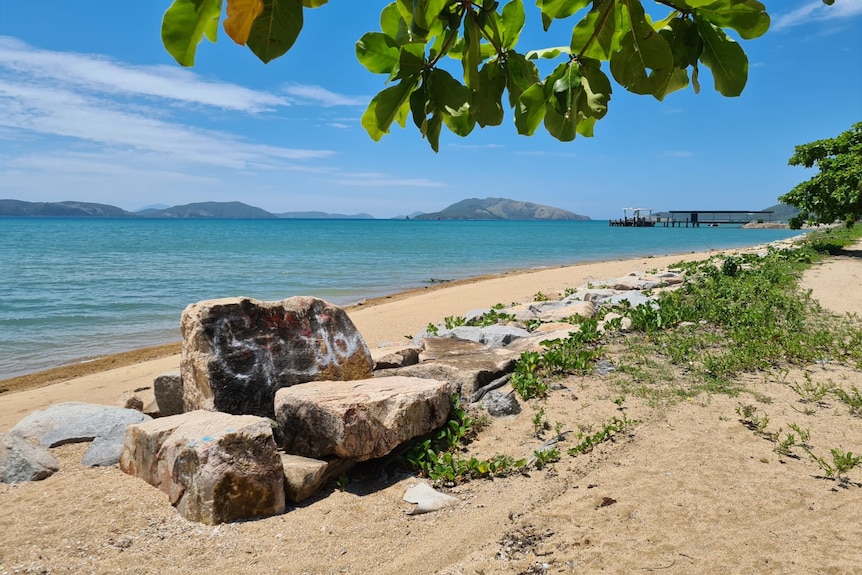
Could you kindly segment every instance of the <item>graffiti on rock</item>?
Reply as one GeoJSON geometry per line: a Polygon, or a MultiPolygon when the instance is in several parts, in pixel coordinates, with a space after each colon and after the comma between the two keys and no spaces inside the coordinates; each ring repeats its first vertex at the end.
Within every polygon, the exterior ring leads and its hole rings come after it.
{"type": "Polygon", "coordinates": [[[214,392],[216,409],[232,413],[248,413],[272,417],[274,392],[280,388],[319,379],[345,379],[343,369],[358,356],[364,361],[367,349],[361,336],[344,313],[334,314],[312,308],[297,312],[280,308],[268,308],[248,306],[211,314],[205,330],[212,344],[213,356],[209,366],[211,386],[214,392]]]}

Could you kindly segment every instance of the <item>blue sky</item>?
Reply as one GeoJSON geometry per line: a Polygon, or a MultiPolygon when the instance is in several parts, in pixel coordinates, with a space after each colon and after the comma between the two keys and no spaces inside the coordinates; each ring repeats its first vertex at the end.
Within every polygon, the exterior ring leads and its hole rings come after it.
{"type": "MultiPolygon", "coordinates": [[[[0,198],[40,201],[77,200],[113,204],[133,211],[147,205],[237,200],[275,212],[315,210],[344,213],[366,212],[382,218],[420,211],[436,211],[463,198],[496,196],[552,205],[600,219],[619,216],[623,207],[638,205],[661,209],[763,209],[812,172],[786,166],[795,145],[836,135],[862,119],[862,0],[838,0],[829,8],[819,0],[765,0],[773,28],[761,39],[741,42],[751,61],[748,86],[740,98],[723,98],[714,92],[709,71],[701,70],[701,95],[688,90],[669,95],[664,102],[628,93],[615,85],[608,115],[596,125],[595,137],[562,144],[546,135],[517,136],[509,111],[502,126],[475,131],[466,140],[444,132],[436,155],[409,122],[375,144],[358,122],[370,98],[386,86],[355,61],[354,43],[364,32],[378,29],[379,12],[387,2],[338,0],[306,14],[305,28],[293,50],[266,66],[220,31],[218,44],[202,43],[194,69],[179,68],[162,47],[158,30],[169,0],[125,3],[103,1],[32,3],[0,0],[0,198]]],[[[557,22],[543,35],[534,5],[527,3],[528,19],[522,46],[534,48],[567,44],[572,24],[557,22]]]]}

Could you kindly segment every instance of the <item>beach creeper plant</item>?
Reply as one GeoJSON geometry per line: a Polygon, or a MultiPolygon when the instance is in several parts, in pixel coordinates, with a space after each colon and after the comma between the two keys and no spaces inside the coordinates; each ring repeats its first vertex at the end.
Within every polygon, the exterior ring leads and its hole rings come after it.
{"type": "MultiPolygon", "coordinates": [[[[518,134],[533,135],[540,126],[560,142],[593,135],[596,122],[607,114],[612,91],[611,79],[630,92],[661,99],[690,85],[699,93],[702,66],[711,70],[715,91],[725,96],[740,96],[747,82],[749,65],[744,49],[728,33],[748,41],[764,34],[771,23],[764,4],[756,0],[536,0],[540,18],[530,18],[530,24],[541,21],[546,36],[555,21],[569,20],[568,26],[556,25],[546,45],[523,47],[519,44],[528,21],[523,0],[500,2],[496,0],[398,0],[386,5],[380,16],[380,31],[364,33],[356,43],[356,57],[369,72],[381,75],[388,86],[374,97],[362,117],[362,124],[372,139],[379,140],[396,124],[405,127],[408,117],[436,152],[443,127],[459,136],[468,136],[474,129],[500,125],[509,108],[518,134]]],[[[203,38],[216,42],[220,20],[228,36],[239,45],[246,46],[264,63],[280,57],[293,47],[303,28],[304,11],[326,5],[328,0],[174,0],[164,15],[161,32],[164,47],[183,66],[193,66],[198,45],[203,38]]]]}
{"type": "Polygon", "coordinates": [[[473,439],[481,422],[471,417],[462,406],[460,398],[457,394],[453,396],[450,416],[446,424],[428,436],[414,441],[399,461],[402,465],[427,477],[433,481],[451,484],[462,482],[474,478],[499,477],[520,470],[526,466],[526,460],[519,460],[503,455],[498,455],[486,460],[481,460],[474,457],[463,459],[458,450],[473,439]]]}

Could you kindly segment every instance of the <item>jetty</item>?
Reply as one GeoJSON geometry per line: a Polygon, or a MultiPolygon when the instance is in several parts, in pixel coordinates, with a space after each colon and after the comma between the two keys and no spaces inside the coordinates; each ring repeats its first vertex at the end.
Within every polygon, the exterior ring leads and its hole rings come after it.
{"type": "Polygon", "coordinates": [[[623,208],[624,218],[610,220],[609,225],[613,227],[699,227],[703,224],[710,227],[716,227],[722,224],[740,225],[745,223],[771,221],[773,212],[769,210],[672,210],[662,213],[667,215],[653,214],[654,210],[649,208],[623,208]]]}
{"type": "Polygon", "coordinates": [[[658,218],[653,215],[653,209],[649,208],[623,208],[624,216],[622,219],[610,220],[609,225],[613,227],[654,227],[658,218]]]}

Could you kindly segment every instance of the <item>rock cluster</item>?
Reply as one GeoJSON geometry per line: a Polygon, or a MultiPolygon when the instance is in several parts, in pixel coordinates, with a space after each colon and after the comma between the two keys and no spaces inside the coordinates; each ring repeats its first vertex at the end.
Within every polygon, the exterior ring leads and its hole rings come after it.
{"type": "MultiPolygon", "coordinates": [[[[157,420],[134,410],[84,404],[63,404],[27,416],[0,445],[0,481],[22,481],[45,478],[57,468],[49,453],[37,449],[28,439],[47,447],[70,441],[93,441],[84,464],[109,465],[118,461],[122,469],[162,490],[185,518],[210,524],[282,513],[287,501],[300,502],[358,462],[385,456],[403,443],[440,427],[448,419],[453,393],[478,404],[495,416],[517,414],[521,408],[507,381],[522,351],[541,349],[541,341],[564,337],[578,329],[577,322],[599,317],[602,307],[626,301],[633,307],[652,304],[652,297],[641,292],[682,283],[680,275],[669,272],[651,275],[636,274],[580,288],[557,300],[515,305],[497,312],[510,322],[492,325],[466,325],[417,334],[411,346],[393,346],[370,351],[344,310],[316,298],[292,298],[276,303],[237,298],[201,302],[187,307],[182,318],[183,346],[181,372],[161,375],[154,383],[157,420]]],[[[477,320],[492,310],[478,310],[468,315],[477,320]]],[[[599,326],[619,315],[604,313],[599,326]]]]}

